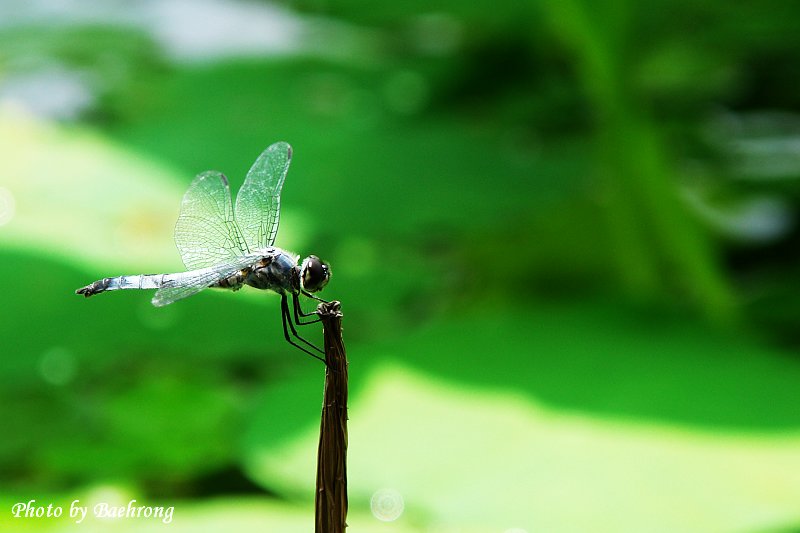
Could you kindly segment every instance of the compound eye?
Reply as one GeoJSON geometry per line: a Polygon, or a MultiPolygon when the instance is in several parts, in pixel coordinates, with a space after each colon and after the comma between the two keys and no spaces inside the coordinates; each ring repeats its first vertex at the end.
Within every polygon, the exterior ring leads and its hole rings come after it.
{"type": "Polygon", "coordinates": [[[316,292],[322,289],[327,283],[330,277],[329,267],[317,257],[312,255],[307,258],[304,262],[302,276],[303,288],[309,292],[316,292]]]}

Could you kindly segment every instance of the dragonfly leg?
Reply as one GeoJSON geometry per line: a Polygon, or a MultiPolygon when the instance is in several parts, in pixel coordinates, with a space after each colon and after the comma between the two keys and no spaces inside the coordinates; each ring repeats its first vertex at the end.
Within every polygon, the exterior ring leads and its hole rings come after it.
{"type": "Polygon", "coordinates": [[[285,339],[292,345],[315,358],[324,362],[325,362],[325,359],[294,342],[291,338],[293,336],[315,350],[321,353],[325,353],[323,351],[305,339],[299,336],[293,324],[289,309],[286,295],[284,294],[281,298],[281,309],[282,321],[285,339]],[[291,330],[291,337],[289,332],[291,330]]]}
{"type": "Polygon", "coordinates": [[[306,296],[310,298],[314,299],[322,303],[325,303],[327,304],[331,302],[329,302],[323,299],[322,299],[315,295],[304,290],[300,291],[306,296]]]}
{"type": "Polygon", "coordinates": [[[294,319],[296,325],[307,325],[315,323],[320,321],[321,319],[316,312],[306,313],[303,312],[300,305],[299,300],[296,293],[293,293],[292,296],[293,301],[294,319]],[[301,321],[301,317],[308,317],[310,316],[316,316],[316,319],[309,321],[305,322],[301,321]]]}

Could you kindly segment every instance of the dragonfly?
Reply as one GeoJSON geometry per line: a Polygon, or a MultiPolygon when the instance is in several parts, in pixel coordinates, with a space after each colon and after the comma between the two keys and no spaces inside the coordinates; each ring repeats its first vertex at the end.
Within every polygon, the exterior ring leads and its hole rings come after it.
{"type": "Polygon", "coordinates": [[[290,344],[311,356],[323,361],[322,350],[299,335],[296,327],[315,323],[320,320],[316,312],[304,313],[299,300],[300,295],[325,302],[315,295],[327,285],[332,274],[329,265],[313,254],[300,261],[300,256],[274,246],[280,219],[280,196],[292,156],[292,147],[285,142],[276,142],[264,150],[249,170],[233,205],[228,178],[219,171],[207,171],[197,175],[184,195],[174,233],[174,240],[187,271],[175,273],[127,275],[103,278],[76,290],[76,294],[89,297],[103,292],[128,289],[157,289],[151,304],[161,307],[196,294],[207,288],[219,288],[237,291],[245,285],[277,293],[281,298],[281,313],[284,337],[290,344]],[[292,300],[290,311],[289,296],[292,300]]]}

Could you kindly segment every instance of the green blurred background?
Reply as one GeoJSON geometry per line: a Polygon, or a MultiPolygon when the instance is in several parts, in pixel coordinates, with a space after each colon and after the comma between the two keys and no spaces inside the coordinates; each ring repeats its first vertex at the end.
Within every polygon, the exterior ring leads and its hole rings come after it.
{"type": "Polygon", "coordinates": [[[294,145],[276,245],[329,260],[334,278],[321,296],[342,301],[350,371],[349,525],[353,532],[449,532],[676,531],[741,532],[800,531],[800,275],[800,31],[800,4],[779,1],[429,2],[175,0],[151,1],[6,0],[0,6],[0,417],[0,529],[10,531],[311,531],[323,367],[283,342],[277,297],[251,290],[205,293],[160,310],[149,305],[151,294],[128,290],[84,301],[73,290],[103,276],[183,269],[171,237],[182,194],[194,175],[209,168],[224,171],[236,189],[260,151],[278,139],[294,145]],[[31,500],[68,507],[71,501],[175,506],[170,525],[151,519],[14,519],[11,504],[31,500]]]}

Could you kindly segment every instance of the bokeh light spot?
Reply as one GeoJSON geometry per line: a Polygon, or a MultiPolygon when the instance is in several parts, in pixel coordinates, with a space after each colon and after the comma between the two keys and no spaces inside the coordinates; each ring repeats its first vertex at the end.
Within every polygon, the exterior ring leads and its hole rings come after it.
{"type": "Polygon", "coordinates": [[[39,370],[42,377],[46,382],[55,385],[64,385],[70,382],[74,378],[76,371],[76,365],[74,356],[70,351],[62,347],[56,346],[43,353],[39,361],[39,370]]]}
{"type": "Polygon", "coordinates": [[[420,73],[409,70],[401,70],[390,76],[386,82],[384,88],[384,94],[385,100],[389,108],[399,114],[413,114],[422,110],[428,102],[430,91],[429,85],[427,81],[420,73]]]}
{"type": "Polygon", "coordinates": [[[404,508],[404,502],[400,493],[396,490],[387,488],[376,491],[372,496],[370,502],[371,513],[379,520],[387,522],[396,520],[402,515],[404,508]]]}

